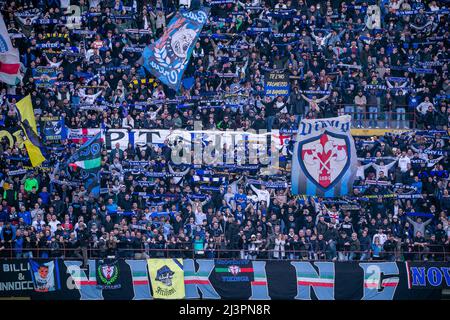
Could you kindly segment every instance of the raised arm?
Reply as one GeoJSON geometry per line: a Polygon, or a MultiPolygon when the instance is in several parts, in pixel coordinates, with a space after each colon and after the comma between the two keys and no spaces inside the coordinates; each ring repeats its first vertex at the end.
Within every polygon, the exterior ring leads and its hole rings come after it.
{"type": "Polygon", "coordinates": [[[405,88],[408,84],[408,83],[406,80],[402,85],[398,86],[401,88],[405,88]]]}
{"type": "Polygon", "coordinates": [[[442,159],[445,157],[443,156],[441,156],[437,158],[432,160],[427,163],[427,167],[432,167],[442,159]]]}
{"type": "Polygon", "coordinates": [[[386,79],[386,83],[388,87],[389,88],[393,88],[393,86],[388,79],[386,79]]]}
{"type": "Polygon", "coordinates": [[[251,189],[256,193],[258,194],[258,192],[261,191],[252,184],[250,184],[251,189]]]}
{"type": "Polygon", "coordinates": [[[206,205],[210,200],[210,196],[206,196],[208,197],[202,202],[201,203],[202,206],[206,205]]]}
{"type": "Polygon", "coordinates": [[[330,95],[329,94],[319,99],[316,99],[315,102],[318,103],[319,103],[328,99],[330,95]]]}
{"type": "Polygon", "coordinates": [[[391,164],[386,165],[386,166],[388,170],[394,166],[396,164],[397,160],[395,160],[390,163],[391,164]]]}
{"type": "Polygon", "coordinates": [[[372,162],[369,163],[364,165],[360,166],[365,170],[370,167],[377,164],[374,163],[372,162]]]}
{"type": "Polygon", "coordinates": [[[307,97],[306,97],[302,92],[301,97],[309,103],[313,100],[311,99],[310,99],[307,97]]]}

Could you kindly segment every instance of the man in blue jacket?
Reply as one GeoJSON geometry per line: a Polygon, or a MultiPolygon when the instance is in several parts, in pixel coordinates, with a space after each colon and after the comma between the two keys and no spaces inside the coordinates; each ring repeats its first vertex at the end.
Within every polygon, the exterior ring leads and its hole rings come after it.
{"type": "Polygon", "coordinates": [[[12,226],[10,222],[6,222],[6,224],[2,229],[0,233],[0,241],[2,242],[2,246],[4,246],[4,248],[2,256],[5,257],[11,257],[12,255],[12,251],[13,243],[15,239],[16,235],[16,231],[14,226],[12,226]]]}
{"type": "Polygon", "coordinates": [[[32,223],[32,217],[30,212],[26,210],[27,209],[23,206],[20,207],[20,212],[18,214],[18,219],[23,218],[24,223],[28,226],[30,226],[32,223]]]}
{"type": "Polygon", "coordinates": [[[9,217],[9,215],[7,209],[3,207],[4,206],[0,204],[0,222],[2,222],[6,223],[8,221],[9,217]]]}

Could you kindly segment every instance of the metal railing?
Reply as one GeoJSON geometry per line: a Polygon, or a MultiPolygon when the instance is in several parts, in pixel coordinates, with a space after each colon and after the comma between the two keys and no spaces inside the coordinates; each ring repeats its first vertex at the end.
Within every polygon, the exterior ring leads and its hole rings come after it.
{"type": "MultiPolygon", "coordinates": [[[[339,109],[338,115],[348,114],[352,116],[352,128],[378,128],[401,129],[415,129],[420,127],[423,123],[423,117],[415,111],[408,111],[408,106],[399,107],[405,110],[404,112],[397,109],[384,110],[381,108],[374,106],[363,107],[364,111],[359,109],[356,105],[341,105],[335,105],[339,109]]],[[[435,123],[428,124],[434,126],[435,123]]]]}
{"type": "Polygon", "coordinates": [[[449,253],[444,245],[427,245],[424,250],[418,251],[407,251],[395,249],[392,251],[381,251],[378,257],[374,255],[372,250],[361,251],[351,250],[346,251],[334,250],[315,251],[309,250],[298,250],[286,249],[283,251],[271,249],[227,249],[209,248],[205,247],[201,249],[185,248],[193,245],[190,243],[182,243],[187,246],[183,248],[138,248],[140,249],[128,248],[107,247],[103,248],[89,247],[68,248],[64,246],[56,250],[49,248],[37,248],[26,249],[6,248],[0,251],[0,259],[45,258],[103,259],[109,257],[133,259],[160,258],[173,258],[218,259],[222,258],[231,259],[270,260],[291,260],[314,261],[360,261],[361,257],[365,261],[369,260],[386,261],[422,261],[426,260],[441,261],[450,261],[449,257],[449,253]]]}

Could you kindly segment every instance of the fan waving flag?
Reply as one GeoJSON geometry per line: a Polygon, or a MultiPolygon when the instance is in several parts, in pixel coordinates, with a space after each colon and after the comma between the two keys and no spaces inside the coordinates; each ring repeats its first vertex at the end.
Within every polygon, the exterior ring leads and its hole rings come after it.
{"type": "Polygon", "coordinates": [[[143,65],[147,70],[153,74],[162,82],[173,89],[178,90],[182,82],[182,77],[201,31],[207,20],[209,8],[202,8],[201,10],[189,11],[179,11],[174,18],[172,18],[167,28],[162,37],[149,46],[145,48],[142,56],[143,60],[143,65]]]}
{"type": "Polygon", "coordinates": [[[4,20],[2,15],[0,13],[0,81],[1,81],[10,85],[15,85],[19,84],[22,79],[22,75],[20,73],[20,58],[19,51],[15,48],[13,48],[4,20]]]}

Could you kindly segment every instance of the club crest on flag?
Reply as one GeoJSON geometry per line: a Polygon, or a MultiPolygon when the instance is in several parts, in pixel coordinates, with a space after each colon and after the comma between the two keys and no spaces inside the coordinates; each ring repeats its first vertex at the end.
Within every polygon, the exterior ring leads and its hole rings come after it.
{"type": "Polygon", "coordinates": [[[115,272],[116,271],[115,266],[107,265],[105,265],[101,267],[101,271],[104,277],[108,280],[110,280],[115,272]]]}
{"type": "Polygon", "coordinates": [[[101,260],[96,262],[96,274],[97,286],[103,289],[117,289],[121,288],[120,279],[119,281],[120,275],[120,269],[118,265],[118,260],[109,260],[105,261],[101,260]]]}
{"type": "Polygon", "coordinates": [[[181,299],[185,298],[185,289],[184,278],[183,259],[148,259],[147,262],[149,274],[150,275],[152,292],[155,299],[181,299]]]}
{"type": "Polygon", "coordinates": [[[172,280],[174,273],[167,265],[164,265],[163,267],[158,270],[157,271],[157,275],[155,280],[162,282],[164,285],[168,286],[172,286],[172,280]]]}
{"type": "Polygon", "coordinates": [[[333,187],[343,176],[349,167],[350,163],[350,156],[348,152],[349,148],[350,142],[347,136],[334,133],[325,130],[321,135],[302,141],[298,146],[298,150],[297,154],[299,163],[306,176],[320,188],[325,191],[333,187]]]}
{"type": "Polygon", "coordinates": [[[233,275],[235,276],[239,274],[241,270],[242,269],[238,266],[236,265],[232,265],[228,267],[229,272],[233,275]]]}

